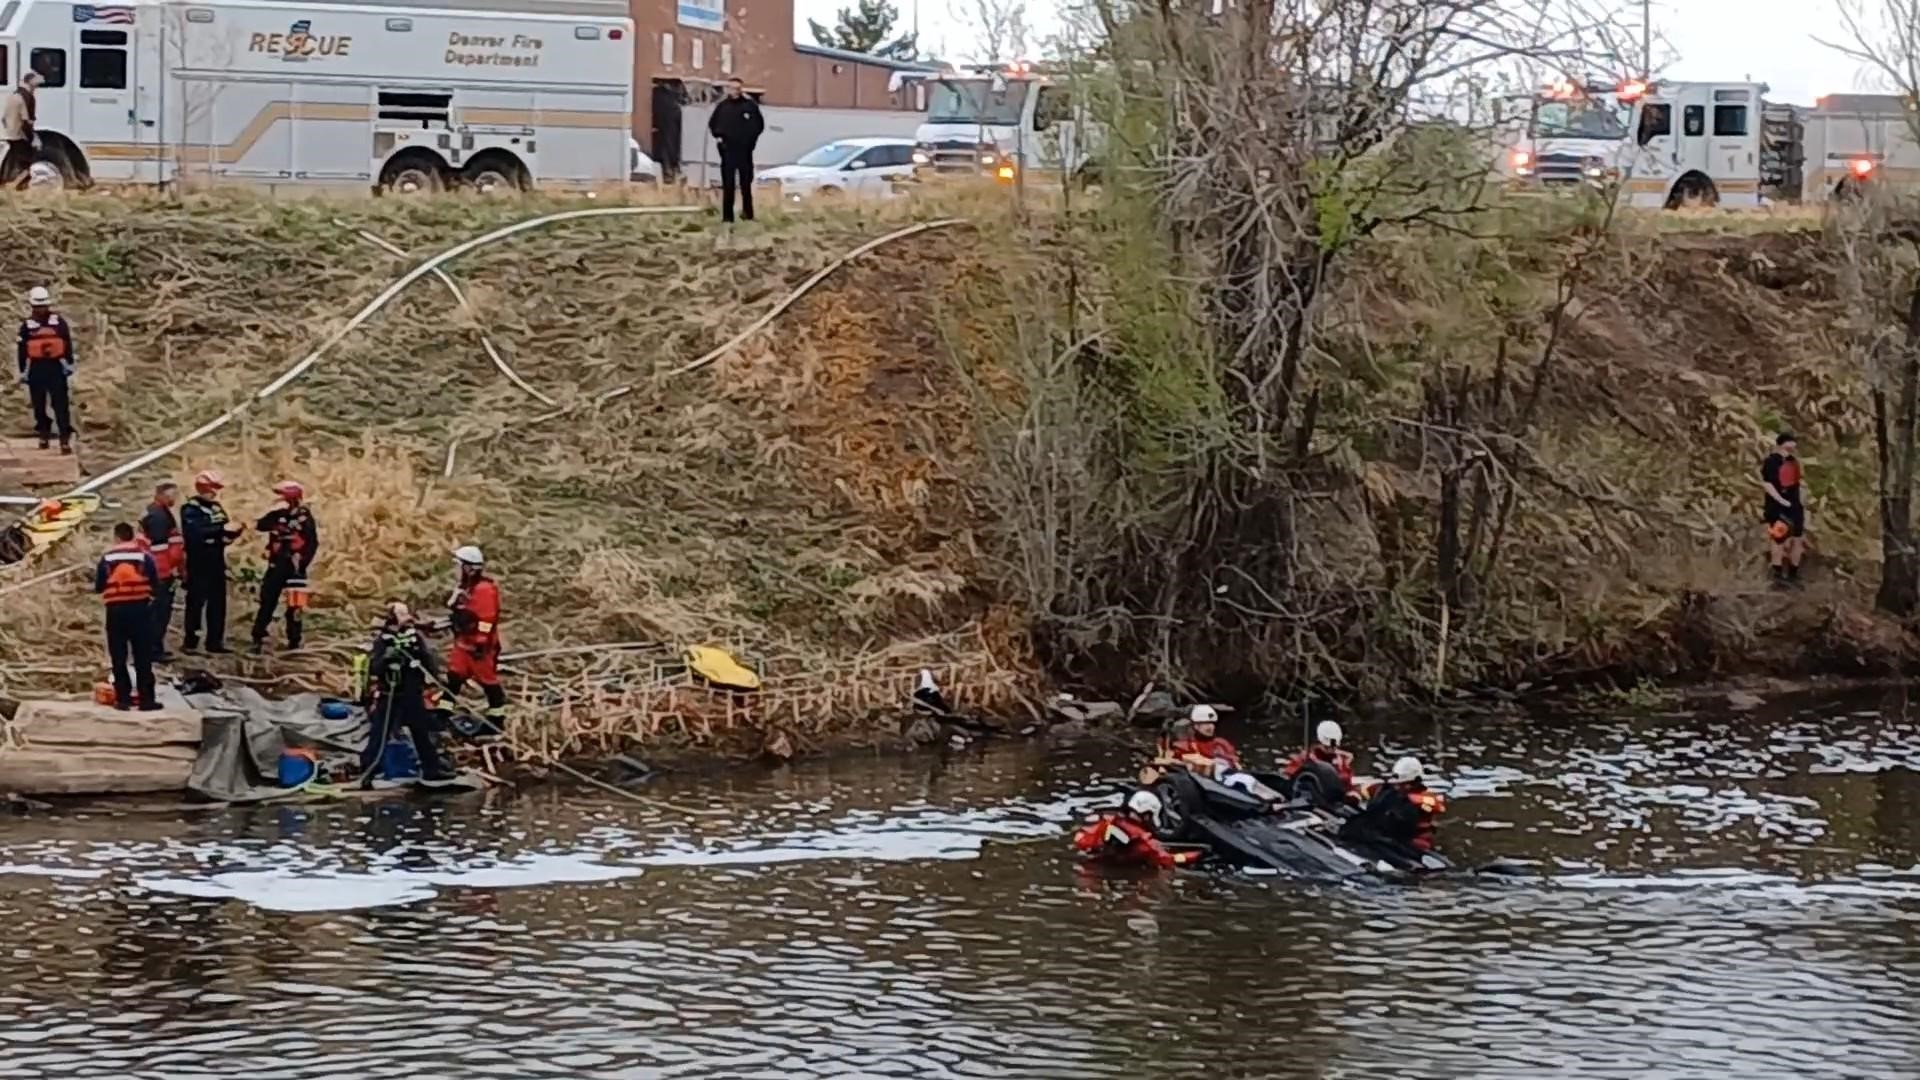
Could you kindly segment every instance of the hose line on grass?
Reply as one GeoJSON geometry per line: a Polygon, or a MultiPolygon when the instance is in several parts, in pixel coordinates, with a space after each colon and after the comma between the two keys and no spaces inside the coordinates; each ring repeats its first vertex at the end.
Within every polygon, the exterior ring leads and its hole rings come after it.
{"type": "MultiPolygon", "coordinates": [[[[829,263],[808,278],[746,328],[722,344],[695,359],[661,374],[658,378],[665,379],[694,372],[723,358],[770,325],[819,284],[852,261],[886,244],[934,229],[971,225],[966,219],[951,218],[918,223],[889,233],[864,243],[829,263]]],[[[503,425],[494,432],[496,436],[506,430],[536,425],[566,416],[584,407],[597,407],[627,395],[636,390],[636,385],[630,384],[607,390],[585,401],[559,407],[518,422],[503,425]]],[[[455,439],[449,442],[443,469],[443,478],[452,478],[460,440],[455,439]]]]}
{"type": "Polygon", "coordinates": [[[398,278],[339,328],[277,378],[253,394],[251,398],[179,438],[144,453],[76,487],[69,495],[92,493],[223,428],[258,403],[271,398],[307,372],[317,362],[419,279],[436,271],[441,265],[472,251],[537,228],[571,221],[604,217],[698,213],[699,207],[596,207],[547,214],[508,225],[463,242],[432,257],[398,278]]]}
{"type": "MultiPolygon", "coordinates": [[[[488,357],[502,374],[524,392],[541,403],[550,407],[558,404],[555,400],[534,388],[505,360],[484,328],[479,328],[478,333],[481,344],[488,357]]],[[[479,323],[479,313],[455,280],[441,268],[435,267],[432,272],[454,298],[458,305],[479,323]]],[[[354,230],[360,238],[402,259],[413,258],[405,250],[366,230],[354,230]]],[[[335,221],[336,225],[346,229],[346,224],[335,221]]]]}

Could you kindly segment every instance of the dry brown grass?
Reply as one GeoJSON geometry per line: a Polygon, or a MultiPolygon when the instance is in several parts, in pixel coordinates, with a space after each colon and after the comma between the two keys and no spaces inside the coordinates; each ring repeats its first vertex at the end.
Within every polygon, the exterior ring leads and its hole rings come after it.
{"type": "MultiPolygon", "coordinates": [[[[449,547],[472,540],[485,547],[506,593],[509,652],[599,641],[660,641],[671,658],[685,645],[716,642],[762,660],[770,689],[755,703],[691,693],[667,676],[630,668],[622,686],[671,689],[672,700],[614,698],[573,659],[532,660],[517,673],[516,740],[530,752],[685,744],[755,750],[775,729],[806,745],[847,737],[884,703],[902,703],[919,666],[944,670],[997,705],[1030,668],[1018,636],[977,631],[988,614],[967,562],[961,484],[939,465],[965,430],[964,397],[943,383],[931,330],[946,279],[980,259],[977,240],[930,234],[848,269],[735,356],[680,380],[656,377],[738,331],[822,264],[919,212],[908,206],[851,206],[828,212],[776,213],[723,249],[704,218],[597,219],[515,239],[449,266],[480,312],[465,315],[436,281],[423,280],[284,393],[210,440],[110,488],[131,517],[154,479],[217,464],[229,476],[228,507],[240,518],[263,510],[271,480],[292,475],[307,485],[323,531],[308,655],[236,662],[236,674],[334,687],[381,600],[397,596],[431,610],[445,603],[449,547]],[[531,384],[565,405],[630,382],[645,390],[543,428],[494,434],[539,405],[504,380],[477,346],[482,326],[531,384]],[[466,439],[452,479],[437,476],[446,444],[466,439]]],[[[276,203],[197,195],[183,203],[76,197],[0,216],[0,282],[50,281],[80,331],[83,462],[94,473],[205,420],[271,379],[408,266],[354,235],[363,228],[419,256],[546,207],[465,201],[276,203]]],[[[97,675],[97,613],[78,579],[0,601],[0,693],[77,689],[97,675]]],[[[250,538],[237,562],[232,635],[244,642],[259,544],[250,538]]],[[[103,511],[93,533],[68,543],[58,557],[91,560],[113,515],[103,511]]]]}

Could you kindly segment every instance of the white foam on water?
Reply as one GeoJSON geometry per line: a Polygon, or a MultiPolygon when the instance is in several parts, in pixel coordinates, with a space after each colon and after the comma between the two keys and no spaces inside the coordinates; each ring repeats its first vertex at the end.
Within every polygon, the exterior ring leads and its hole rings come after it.
{"type": "Polygon", "coordinates": [[[0,876],[18,875],[78,880],[92,880],[106,876],[107,871],[65,867],[60,867],[26,864],[0,863],[0,876]]]}
{"type": "Polygon", "coordinates": [[[264,909],[287,912],[344,911],[415,903],[437,897],[441,888],[503,889],[574,883],[604,882],[639,876],[641,869],[600,863],[578,856],[541,854],[466,867],[446,867],[427,870],[378,868],[365,871],[317,871],[288,867],[224,872],[205,877],[142,876],[134,879],[137,886],[154,892],[207,899],[236,900],[264,909]]]}

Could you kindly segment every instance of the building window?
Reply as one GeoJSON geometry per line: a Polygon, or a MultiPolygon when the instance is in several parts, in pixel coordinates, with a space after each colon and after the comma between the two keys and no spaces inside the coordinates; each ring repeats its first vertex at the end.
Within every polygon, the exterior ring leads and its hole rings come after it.
{"type": "Polygon", "coordinates": [[[697,71],[704,68],[704,42],[701,38],[690,39],[690,66],[697,71]]]}
{"type": "Polygon", "coordinates": [[[663,32],[660,37],[661,42],[660,55],[660,62],[663,67],[672,67],[674,60],[674,35],[670,32],[663,32]]]}
{"type": "Polygon", "coordinates": [[[732,46],[728,43],[722,43],[720,47],[720,69],[723,74],[731,75],[733,71],[733,63],[732,46]]]}

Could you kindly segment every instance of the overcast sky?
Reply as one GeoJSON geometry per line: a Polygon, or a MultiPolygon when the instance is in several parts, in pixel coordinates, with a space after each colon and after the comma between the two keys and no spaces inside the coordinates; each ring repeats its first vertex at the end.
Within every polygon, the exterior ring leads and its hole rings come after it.
{"type": "MultiPolygon", "coordinates": [[[[1678,58],[1667,74],[1690,80],[1737,80],[1750,77],[1771,85],[1770,99],[1809,105],[1820,95],[1863,88],[1854,63],[1815,43],[1813,35],[1838,36],[1835,0],[1654,0],[1654,23],[1678,58]]],[[[918,0],[923,49],[951,58],[965,58],[976,38],[949,0],[918,0]]],[[[796,0],[798,40],[811,41],[805,22],[810,17],[830,24],[844,0],[796,0]]],[[[1030,21],[1045,25],[1054,7],[1054,0],[1029,0],[1030,21]]],[[[911,24],[914,0],[898,0],[904,27],[911,24]]]]}

